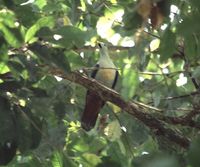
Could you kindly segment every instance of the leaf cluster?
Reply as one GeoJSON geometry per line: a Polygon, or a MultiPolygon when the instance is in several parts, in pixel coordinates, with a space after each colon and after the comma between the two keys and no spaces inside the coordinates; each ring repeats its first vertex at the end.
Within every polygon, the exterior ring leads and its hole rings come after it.
{"type": "Polygon", "coordinates": [[[0,0],[0,137],[0,165],[17,166],[84,166],[89,167],[118,166],[127,167],[131,166],[144,167],[175,167],[184,166],[199,167],[199,139],[198,135],[200,116],[199,118],[200,64],[199,58],[200,50],[200,25],[198,21],[200,17],[200,2],[196,0],[140,0],[136,1],[130,0],[93,0],[89,1],[79,0],[37,0],[33,1],[11,0],[0,0]],[[98,58],[98,53],[95,46],[98,41],[102,41],[108,44],[110,56],[119,69],[120,75],[117,90],[125,100],[135,102],[141,107],[142,111],[152,115],[158,120],[163,122],[166,128],[172,129],[183,136],[190,139],[191,145],[188,150],[179,147],[154,131],[135,118],[124,112],[123,109],[109,103],[103,108],[95,128],[91,132],[87,133],[80,128],[80,117],[84,107],[86,90],[67,79],[63,79],[51,72],[51,68],[62,70],[66,75],[75,71],[83,71],[86,75],[90,73],[98,58]]]}

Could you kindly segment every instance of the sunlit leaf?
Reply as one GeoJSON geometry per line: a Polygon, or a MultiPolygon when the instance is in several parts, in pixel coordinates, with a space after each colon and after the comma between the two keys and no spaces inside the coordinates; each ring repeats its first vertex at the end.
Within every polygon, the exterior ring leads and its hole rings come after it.
{"type": "Polygon", "coordinates": [[[83,157],[87,163],[89,167],[95,166],[101,162],[100,157],[97,156],[97,155],[89,153],[85,153],[84,152],[83,157]]]}
{"type": "Polygon", "coordinates": [[[51,16],[47,16],[49,17],[44,17],[40,19],[31,27],[30,27],[26,33],[25,38],[25,42],[29,42],[35,35],[37,31],[41,29],[43,27],[48,27],[52,28],[53,27],[55,23],[54,22],[54,18],[51,16]]]}
{"type": "Polygon", "coordinates": [[[19,30],[14,28],[10,28],[5,25],[1,23],[0,24],[0,31],[2,31],[4,35],[5,39],[12,47],[16,47],[16,48],[20,47],[20,46],[22,42],[22,38],[21,34],[19,30]]]}
{"type": "Polygon", "coordinates": [[[52,166],[55,167],[63,167],[63,158],[61,153],[57,152],[55,152],[53,156],[52,162],[52,166]]]}
{"type": "MultiPolygon", "coordinates": [[[[200,76],[199,62],[200,48],[200,23],[199,0],[178,1],[172,0],[113,0],[109,1],[101,0],[18,0],[0,0],[0,138],[0,164],[12,167],[104,167],[199,167],[199,142],[195,139],[198,133],[199,116],[197,112],[199,107],[199,97],[194,85],[194,80],[199,86],[200,76]],[[62,71],[69,76],[72,71],[77,71],[86,67],[92,67],[98,60],[99,56],[97,42],[104,42],[108,46],[110,58],[119,70],[120,75],[118,79],[116,90],[129,105],[133,101],[137,107],[138,112],[128,113],[129,107],[118,109],[107,103],[102,108],[98,119],[102,124],[102,128],[96,127],[87,133],[81,126],[81,117],[84,110],[86,90],[83,86],[63,78],[56,76],[62,71]],[[163,110],[158,115],[169,116],[173,119],[182,118],[195,112],[195,117],[187,117],[188,121],[178,122],[160,120],[152,105],[163,110]],[[185,138],[194,141],[189,148],[180,147],[185,138]],[[181,137],[179,141],[170,135],[176,135],[181,137]],[[170,129],[175,132],[168,133],[170,129]]],[[[91,72],[85,69],[83,75],[91,72]]],[[[114,99],[121,106],[120,100],[114,99]]]]}
{"type": "Polygon", "coordinates": [[[0,22],[6,26],[11,27],[9,28],[14,28],[15,18],[15,16],[13,12],[9,10],[4,10],[0,12],[0,22]]]}
{"type": "Polygon", "coordinates": [[[121,135],[122,131],[121,133],[121,128],[119,123],[116,119],[115,121],[112,121],[111,124],[110,122],[106,128],[105,127],[104,133],[108,138],[109,140],[114,141],[119,139],[121,135]]]}
{"type": "Polygon", "coordinates": [[[83,46],[85,42],[85,40],[89,38],[90,34],[81,30],[78,28],[71,26],[65,26],[63,27],[62,27],[56,31],[55,30],[55,34],[59,35],[62,37],[55,43],[62,44],[60,45],[64,46],[68,48],[71,48],[73,46],[79,47],[78,48],[83,46]]]}
{"type": "Polygon", "coordinates": [[[36,0],[35,4],[41,9],[47,4],[47,0],[36,0]]]}
{"type": "Polygon", "coordinates": [[[132,98],[132,97],[135,93],[136,89],[138,85],[138,76],[137,72],[131,69],[127,68],[127,69],[125,68],[123,72],[122,88],[121,93],[124,98],[128,100],[128,99],[132,98]]]}

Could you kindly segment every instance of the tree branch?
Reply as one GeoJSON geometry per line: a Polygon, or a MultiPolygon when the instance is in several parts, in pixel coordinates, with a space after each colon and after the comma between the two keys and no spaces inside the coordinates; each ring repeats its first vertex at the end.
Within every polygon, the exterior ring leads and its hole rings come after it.
{"type": "Polygon", "coordinates": [[[127,102],[115,91],[106,87],[98,82],[94,79],[89,78],[86,76],[78,72],[73,72],[66,74],[65,74],[60,70],[56,68],[52,68],[48,71],[52,74],[68,80],[72,82],[74,82],[83,86],[87,89],[93,90],[93,91],[97,92],[99,96],[103,98],[105,101],[109,101],[116,105],[139,120],[142,122],[152,130],[155,134],[159,136],[163,136],[170,141],[171,141],[184,148],[188,148],[190,140],[187,138],[179,134],[175,131],[169,128],[167,128],[165,123],[157,119],[152,115],[148,113],[146,113],[136,104],[132,102],[127,102]]]}
{"type": "Polygon", "coordinates": [[[167,123],[174,124],[174,125],[179,124],[185,126],[189,126],[195,128],[200,129],[200,125],[197,121],[196,123],[192,118],[188,119],[190,118],[186,116],[188,115],[181,117],[177,117],[163,116],[159,116],[155,117],[158,118],[158,119],[163,121],[167,123]]]}
{"type": "MultiPolygon", "coordinates": [[[[89,51],[87,50],[92,51],[96,51],[94,50],[98,49],[98,47],[86,46],[82,47],[84,48],[75,48],[77,47],[72,48],[73,50],[78,52],[89,51]]],[[[125,51],[134,48],[132,47],[118,46],[114,46],[108,45],[108,49],[112,51],[120,50],[121,51],[125,50],[125,51]]]]}

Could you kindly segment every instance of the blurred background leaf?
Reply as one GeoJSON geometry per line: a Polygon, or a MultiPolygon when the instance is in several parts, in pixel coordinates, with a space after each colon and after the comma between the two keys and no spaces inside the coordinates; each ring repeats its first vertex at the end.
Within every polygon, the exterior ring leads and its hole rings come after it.
{"type": "Polygon", "coordinates": [[[39,0],[31,1],[15,0],[0,0],[0,124],[0,164],[11,167],[22,166],[65,166],[94,167],[113,166],[130,167],[135,166],[140,167],[177,167],[181,166],[196,167],[200,164],[198,158],[199,152],[198,129],[166,122],[164,127],[172,129],[193,141],[188,151],[180,148],[163,137],[156,135],[156,132],[125,112],[110,103],[102,108],[96,128],[87,133],[80,127],[80,119],[85,103],[86,90],[82,87],[50,73],[52,67],[60,69],[67,74],[73,71],[82,70],[86,75],[90,74],[99,57],[99,52],[96,46],[97,42],[103,42],[107,44],[110,56],[114,63],[119,69],[120,75],[116,90],[120,93],[125,100],[143,103],[147,106],[140,109],[151,114],[156,118],[168,116],[175,118],[183,117],[192,115],[191,120],[199,124],[199,100],[198,87],[200,82],[199,73],[200,38],[199,34],[200,2],[196,0],[183,1],[179,0],[100,0],[65,0],[55,1],[39,0]],[[154,110],[150,107],[155,107],[161,110],[154,110]],[[197,92],[194,96],[193,92],[197,92]]]}

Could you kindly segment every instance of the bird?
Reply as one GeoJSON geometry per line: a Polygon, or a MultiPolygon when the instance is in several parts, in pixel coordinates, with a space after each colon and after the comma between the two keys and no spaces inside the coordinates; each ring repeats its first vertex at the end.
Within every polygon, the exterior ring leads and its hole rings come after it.
{"type": "MultiPolygon", "coordinates": [[[[114,89],[116,85],[118,79],[119,73],[116,67],[113,62],[109,56],[108,51],[106,44],[100,42],[99,41],[98,46],[100,52],[100,56],[99,60],[95,66],[94,70],[91,73],[91,78],[93,78],[102,84],[110,88],[114,89]]],[[[102,107],[105,105],[106,101],[99,96],[97,92],[91,90],[87,90],[85,104],[84,110],[82,114],[81,121],[81,126],[84,130],[89,131],[95,126],[98,116],[102,107]]]]}

